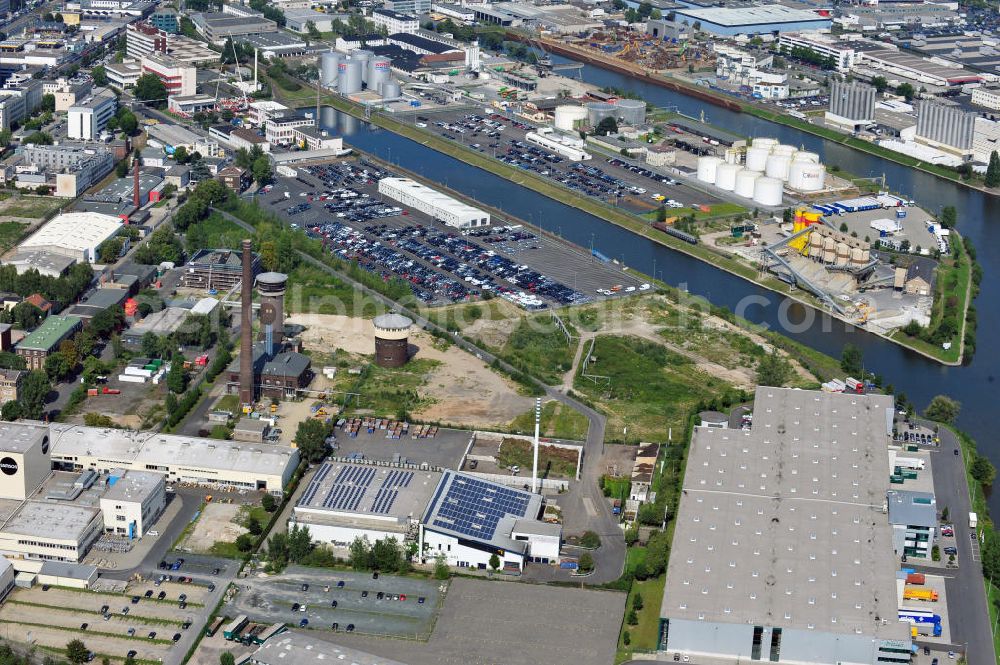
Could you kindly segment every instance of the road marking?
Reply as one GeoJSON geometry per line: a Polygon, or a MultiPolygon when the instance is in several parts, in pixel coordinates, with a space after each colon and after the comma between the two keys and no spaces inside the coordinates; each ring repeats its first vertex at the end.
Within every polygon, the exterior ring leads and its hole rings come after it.
{"type": "Polygon", "coordinates": [[[597,517],[597,512],[592,501],[589,497],[583,497],[582,500],[584,507],[586,511],[590,517],[597,517]]]}

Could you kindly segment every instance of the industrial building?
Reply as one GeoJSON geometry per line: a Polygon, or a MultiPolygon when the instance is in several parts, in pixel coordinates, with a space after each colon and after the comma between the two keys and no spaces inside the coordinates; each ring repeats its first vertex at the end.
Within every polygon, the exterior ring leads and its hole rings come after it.
{"type": "Polygon", "coordinates": [[[897,557],[913,557],[931,559],[938,528],[938,510],[934,493],[899,490],[892,490],[887,493],[888,521],[892,528],[892,548],[897,557]]]}
{"type": "Polygon", "coordinates": [[[849,72],[855,64],[857,53],[856,46],[849,40],[838,40],[824,33],[816,32],[794,33],[783,32],[779,35],[778,48],[780,52],[788,53],[797,48],[810,50],[818,54],[832,59],[836,71],[843,73],[849,72]]]}
{"type": "Polygon", "coordinates": [[[258,16],[237,16],[227,13],[200,13],[192,15],[192,21],[197,29],[209,42],[221,45],[230,37],[239,37],[279,32],[277,25],[274,21],[258,16]]]}
{"type": "MultiPolygon", "coordinates": [[[[241,281],[241,254],[240,250],[218,249],[204,249],[198,251],[185,266],[181,279],[181,283],[184,287],[209,291],[213,290],[223,293],[231,289],[241,281]]],[[[260,259],[255,253],[252,257],[252,274],[256,275],[260,270],[260,259]]]]}
{"type": "Polygon", "coordinates": [[[980,82],[982,78],[956,65],[945,64],[940,60],[933,60],[922,58],[911,53],[885,48],[858,50],[855,63],[858,68],[872,70],[885,75],[901,77],[921,84],[946,88],[980,82]]]}
{"type": "Polygon", "coordinates": [[[919,100],[916,104],[917,113],[916,140],[932,147],[961,155],[971,155],[973,144],[977,114],[958,107],[948,106],[928,100],[919,100]]]}
{"type": "Polygon", "coordinates": [[[829,29],[832,24],[830,17],[822,16],[814,11],[794,8],[778,4],[735,7],[681,7],[671,10],[676,16],[678,21],[687,20],[690,24],[699,23],[703,31],[718,35],[733,36],[741,34],[750,35],[757,34],[829,29]]]}
{"type": "Polygon", "coordinates": [[[411,15],[403,14],[390,10],[382,9],[373,10],[371,19],[374,23],[377,29],[381,28],[385,28],[387,34],[392,35],[398,33],[415,33],[420,27],[418,17],[411,15]]]}
{"type": "Polygon", "coordinates": [[[55,195],[64,198],[74,198],[106,176],[114,167],[115,160],[111,152],[102,146],[79,143],[65,143],[58,145],[26,145],[18,149],[24,166],[17,175],[18,186],[22,186],[22,180],[28,174],[34,175],[38,184],[55,182],[55,195]]]}
{"type": "Polygon", "coordinates": [[[849,83],[835,80],[831,82],[829,109],[825,114],[826,121],[855,130],[866,127],[874,121],[875,109],[876,89],[872,86],[859,83],[849,83]]]}
{"type": "Polygon", "coordinates": [[[39,326],[20,341],[15,348],[16,354],[24,359],[28,370],[44,370],[45,361],[49,355],[58,350],[60,344],[82,329],[82,320],[78,317],[49,315],[39,326]]]}
{"type": "Polygon", "coordinates": [[[285,27],[289,30],[300,33],[307,33],[311,22],[319,32],[333,32],[333,22],[339,19],[346,22],[346,15],[339,14],[320,12],[310,8],[300,8],[298,9],[284,9],[285,19],[286,20],[285,27]]]}
{"type": "Polygon", "coordinates": [[[191,314],[191,310],[180,307],[165,307],[160,311],[151,313],[121,333],[121,340],[124,346],[136,349],[141,348],[143,336],[150,333],[160,336],[166,336],[180,329],[191,314]]]}
{"type": "Polygon", "coordinates": [[[134,470],[125,472],[122,476],[110,476],[110,489],[100,498],[100,507],[103,515],[105,531],[131,539],[143,537],[160,517],[166,507],[165,476],[158,473],[134,470]]]}
{"type": "Polygon", "coordinates": [[[76,263],[76,259],[40,250],[31,250],[27,251],[19,251],[4,260],[4,265],[13,265],[20,276],[30,270],[36,270],[40,275],[57,278],[63,275],[76,263]]]}
{"type": "Polygon", "coordinates": [[[341,646],[328,641],[315,638],[301,632],[288,631],[269,637],[249,658],[247,662],[251,665],[288,665],[292,663],[299,665],[316,661],[321,662],[342,663],[354,665],[406,665],[401,662],[373,655],[355,648],[341,646]]]}
{"type": "Polygon", "coordinates": [[[79,140],[95,140],[105,128],[108,122],[115,114],[117,110],[117,97],[109,88],[99,88],[91,97],[80,103],[73,105],[68,109],[67,126],[67,135],[70,139],[79,140]]]}
{"type": "Polygon", "coordinates": [[[209,484],[280,494],[298,465],[299,454],[296,449],[283,446],[264,444],[249,445],[239,442],[140,431],[122,430],[53,423],[49,425],[52,463],[61,468],[76,470],[92,469],[102,474],[118,469],[155,472],[164,476],[167,483],[182,482],[209,484]]]}
{"type": "Polygon", "coordinates": [[[758,387],[755,394],[752,430],[737,430],[695,427],[681,497],[661,610],[660,649],[690,657],[732,662],[761,660],[831,665],[846,663],[909,663],[911,654],[910,627],[898,622],[892,533],[884,509],[890,469],[886,452],[892,436],[895,409],[892,397],[758,387]]]}
{"type": "Polygon", "coordinates": [[[419,521],[441,479],[441,472],[344,462],[327,461],[320,466],[294,508],[288,528],[295,524],[308,527],[313,540],[339,547],[347,547],[358,537],[367,538],[371,543],[393,537],[401,543],[406,540],[415,540],[419,521]]]}
{"type": "Polygon", "coordinates": [[[971,104],[994,111],[1000,111],[1000,88],[984,86],[973,88],[971,95],[971,104]]]}
{"type": "Polygon", "coordinates": [[[380,194],[420,211],[449,226],[460,229],[468,229],[490,225],[490,213],[464,203],[408,178],[389,177],[379,180],[378,190],[380,194]]]}
{"type": "Polygon", "coordinates": [[[443,474],[420,523],[418,551],[425,563],[441,555],[450,566],[486,570],[491,557],[496,553],[504,570],[522,571],[526,562],[554,563],[558,561],[561,539],[561,525],[538,521],[542,508],[542,499],[540,495],[494,483],[468,474],[447,470],[443,474]]]}

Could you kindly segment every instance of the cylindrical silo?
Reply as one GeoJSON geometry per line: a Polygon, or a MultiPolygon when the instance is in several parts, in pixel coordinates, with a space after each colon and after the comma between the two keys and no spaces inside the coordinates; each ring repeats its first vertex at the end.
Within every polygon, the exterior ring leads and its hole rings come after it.
{"type": "Polygon", "coordinates": [[[588,120],[588,110],[582,106],[570,105],[567,104],[556,107],[554,124],[555,128],[563,131],[572,132],[577,130],[579,123],[588,120]]]}
{"type": "Polygon", "coordinates": [[[799,150],[793,146],[785,144],[780,144],[773,147],[772,154],[789,156],[789,157],[799,150]]]}
{"type": "Polygon", "coordinates": [[[764,137],[753,138],[751,145],[754,147],[765,148],[771,149],[779,143],[776,139],[764,137]]]}
{"type": "Polygon", "coordinates": [[[341,54],[333,51],[322,52],[320,59],[319,74],[321,87],[331,88],[336,85],[338,74],[338,66],[342,58],[341,54]]]}
{"type": "Polygon", "coordinates": [[[761,172],[748,169],[744,169],[736,174],[734,192],[738,195],[748,199],[753,199],[755,181],[761,176],[761,172]]]}
{"type": "Polygon", "coordinates": [[[337,80],[338,91],[342,94],[353,94],[361,91],[363,78],[362,73],[364,65],[361,61],[355,60],[346,60],[339,63],[338,68],[338,82],[337,80]]]}
{"type": "Polygon", "coordinates": [[[791,158],[786,155],[772,154],[767,158],[765,172],[768,177],[779,179],[785,182],[789,177],[789,170],[791,163],[791,158]]]}
{"type": "Polygon", "coordinates": [[[349,59],[362,63],[362,78],[363,82],[367,83],[367,79],[369,72],[369,64],[374,55],[373,51],[361,49],[356,49],[349,54],[349,59]]]}
{"type": "Polygon", "coordinates": [[[810,232],[809,239],[809,251],[811,257],[818,258],[822,258],[823,238],[818,232],[810,232]]]}
{"type": "Polygon", "coordinates": [[[697,167],[697,179],[702,182],[714,184],[716,180],[718,166],[723,163],[720,158],[713,156],[704,156],[698,158],[697,167]]]}
{"type": "Polygon", "coordinates": [[[376,364],[382,367],[395,368],[404,366],[409,358],[408,336],[414,321],[397,313],[388,313],[375,317],[372,321],[375,334],[375,345],[376,349],[375,360],[376,364]]]}
{"type": "Polygon", "coordinates": [[[822,259],[824,263],[833,264],[836,259],[836,243],[831,237],[825,237],[823,240],[823,250],[822,259]]]}
{"type": "Polygon", "coordinates": [[[860,248],[853,248],[850,253],[850,263],[854,266],[860,266],[865,264],[866,262],[864,259],[864,250],[860,248]]]}
{"type": "Polygon", "coordinates": [[[595,127],[604,119],[610,117],[618,117],[614,105],[604,102],[591,102],[586,105],[588,116],[588,121],[590,125],[595,127]]]}
{"type": "Polygon", "coordinates": [[[634,127],[637,127],[645,123],[646,111],[646,102],[641,100],[629,99],[618,99],[614,105],[617,110],[618,116],[622,121],[634,127]]]}
{"type": "Polygon", "coordinates": [[[793,162],[804,162],[819,163],[821,159],[817,153],[806,151],[798,151],[793,156],[793,162]]]}
{"type": "Polygon", "coordinates": [[[401,90],[399,82],[391,79],[381,84],[379,91],[379,93],[384,100],[391,100],[401,98],[401,90]]]}
{"type": "Polygon", "coordinates": [[[742,170],[740,166],[728,163],[722,163],[717,166],[715,184],[721,189],[727,191],[732,191],[735,189],[737,173],[742,170]]]}
{"type": "Polygon", "coordinates": [[[822,190],[825,184],[825,165],[808,162],[793,162],[789,168],[789,186],[797,191],[806,192],[813,192],[822,190]]]}
{"type": "Polygon", "coordinates": [[[750,170],[764,172],[767,159],[770,154],[771,146],[758,146],[754,145],[747,150],[745,166],[750,170]]]}
{"type": "Polygon", "coordinates": [[[370,59],[368,67],[368,77],[366,82],[369,89],[376,90],[380,90],[380,85],[391,79],[391,59],[381,56],[377,56],[370,59]]]}
{"type": "Polygon", "coordinates": [[[781,180],[767,176],[756,179],[754,186],[754,191],[753,200],[761,205],[772,206],[779,206],[782,202],[782,193],[783,185],[781,180]]]}
{"type": "Polygon", "coordinates": [[[845,243],[837,243],[836,254],[836,265],[845,265],[849,263],[850,257],[850,247],[845,243]]]}

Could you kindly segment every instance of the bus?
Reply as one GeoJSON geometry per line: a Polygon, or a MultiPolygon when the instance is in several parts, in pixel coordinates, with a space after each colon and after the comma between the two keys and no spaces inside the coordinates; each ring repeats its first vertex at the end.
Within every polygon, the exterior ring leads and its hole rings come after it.
{"type": "Polygon", "coordinates": [[[239,615],[223,629],[223,633],[225,640],[233,640],[237,637],[239,632],[248,622],[248,617],[245,615],[239,615]]]}

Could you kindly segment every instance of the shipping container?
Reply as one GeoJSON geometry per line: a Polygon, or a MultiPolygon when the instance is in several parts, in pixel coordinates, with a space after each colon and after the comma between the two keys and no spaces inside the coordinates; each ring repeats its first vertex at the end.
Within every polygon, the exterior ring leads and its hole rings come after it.
{"type": "Polygon", "coordinates": [[[906,576],[906,584],[919,585],[925,585],[925,575],[922,573],[911,573],[906,576]]]}

